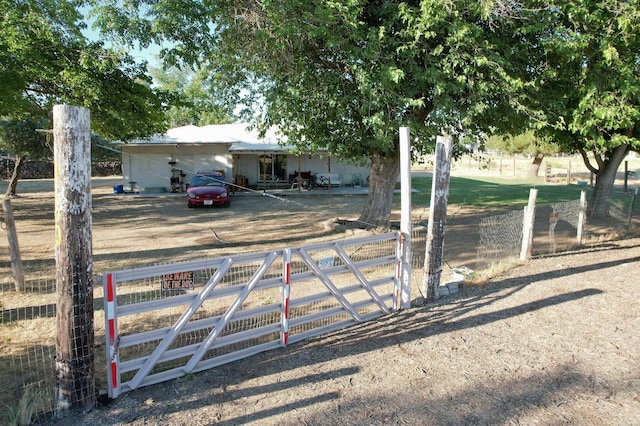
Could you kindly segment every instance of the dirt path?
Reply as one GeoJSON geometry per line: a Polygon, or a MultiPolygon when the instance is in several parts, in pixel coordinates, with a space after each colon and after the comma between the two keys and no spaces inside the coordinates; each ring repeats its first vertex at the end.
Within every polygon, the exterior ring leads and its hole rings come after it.
{"type": "Polygon", "coordinates": [[[118,399],[84,417],[69,418],[59,424],[196,425],[290,425],[349,425],[430,424],[439,425],[554,424],[625,425],[640,424],[640,303],[640,238],[608,243],[588,251],[563,254],[531,261],[498,277],[483,287],[467,288],[455,297],[444,298],[436,304],[418,306],[382,319],[163,384],[151,386],[121,395],[118,399]]]}

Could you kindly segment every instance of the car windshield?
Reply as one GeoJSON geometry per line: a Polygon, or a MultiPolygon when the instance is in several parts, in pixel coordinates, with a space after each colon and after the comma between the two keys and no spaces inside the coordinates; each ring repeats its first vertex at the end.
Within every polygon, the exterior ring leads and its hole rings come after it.
{"type": "Polygon", "coordinates": [[[224,177],[217,175],[197,175],[193,177],[193,178],[190,184],[191,187],[208,186],[225,186],[224,177]]]}

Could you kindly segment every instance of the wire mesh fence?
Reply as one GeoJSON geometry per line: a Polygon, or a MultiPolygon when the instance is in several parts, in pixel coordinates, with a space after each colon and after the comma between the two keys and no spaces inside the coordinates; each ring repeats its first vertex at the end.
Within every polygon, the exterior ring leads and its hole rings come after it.
{"type": "MultiPolygon", "coordinates": [[[[536,206],[532,251],[534,257],[552,255],[574,249],[580,246],[588,246],[630,234],[635,235],[640,229],[640,206],[637,201],[637,194],[630,192],[622,192],[613,194],[610,200],[608,217],[601,219],[590,218],[581,224],[581,214],[588,210],[588,206],[582,206],[579,199],[536,206]]],[[[476,269],[485,271],[494,268],[498,263],[508,264],[519,258],[522,244],[522,227],[524,216],[524,209],[487,217],[479,221],[480,235],[477,251],[476,269]]]]}
{"type": "MultiPolygon", "coordinates": [[[[55,271],[49,265],[50,270],[42,270],[34,277],[27,277],[24,292],[17,294],[13,285],[5,280],[0,287],[0,404],[3,413],[0,422],[11,424],[50,423],[55,397],[56,296],[55,271]]],[[[476,254],[473,269],[489,268],[493,264],[517,258],[520,250],[523,209],[519,208],[503,214],[477,219],[478,234],[469,233],[465,242],[476,254]]],[[[576,199],[564,202],[537,206],[533,251],[534,256],[549,255],[577,247],[577,218],[579,205],[576,199]]],[[[583,244],[590,244],[640,229],[640,203],[633,192],[615,193],[611,198],[610,217],[605,221],[587,221],[583,237],[583,244]]],[[[96,389],[106,389],[107,364],[105,334],[104,295],[101,285],[94,285],[95,366],[96,389]]],[[[263,288],[250,301],[252,307],[266,310],[262,316],[229,322],[224,331],[225,335],[232,335],[246,328],[262,328],[266,330],[278,323],[279,317],[267,307],[279,300],[278,290],[263,288]]],[[[154,303],[180,294],[181,290],[170,292],[163,291],[161,277],[142,279],[132,284],[127,291],[118,294],[118,303],[129,304],[146,302],[154,303]]],[[[413,226],[412,243],[412,298],[419,297],[423,276],[427,232],[426,223],[418,223],[413,226]]],[[[160,314],[142,320],[133,316],[131,322],[121,325],[128,330],[136,331],[149,322],[160,328],[177,318],[185,308],[168,309],[160,314]]],[[[292,318],[298,315],[313,318],[318,312],[333,308],[325,301],[311,301],[292,307],[292,318]]],[[[181,337],[181,345],[193,345],[211,332],[210,326],[186,332],[181,337]]],[[[373,247],[348,252],[353,259],[362,259],[387,251],[388,247],[373,247]]],[[[296,334],[303,336],[311,328],[327,324],[298,322],[291,325],[292,340],[296,334]]],[[[195,316],[193,321],[201,321],[210,315],[218,316],[223,313],[219,307],[204,305],[202,311],[195,316]]],[[[239,267],[232,271],[227,279],[245,281],[251,276],[250,268],[239,267]]],[[[201,286],[214,270],[202,270],[193,274],[194,286],[201,286]]],[[[302,277],[309,271],[303,262],[293,260],[291,266],[292,273],[302,277]]],[[[335,266],[339,266],[340,259],[319,251],[311,256],[319,260],[325,258],[335,266]]],[[[275,332],[269,330],[265,335],[245,344],[251,346],[262,344],[260,339],[275,340],[275,332]]],[[[150,348],[131,346],[122,350],[135,354],[149,352],[150,348]]],[[[225,348],[215,348],[205,359],[224,356],[225,348]]],[[[159,365],[157,369],[170,369],[172,361],[159,365]]],[[[342,321],[343,311],[330,321],[342,321]]],[[[272,274],[281,273],[279,265],[275,265],[272,274]]],[[[43,264],[52,265],[51,261],[42,258],[43,264]]],[[[221,288],[232,283],[222,281],[221,288]]],[[[99,283],[101,278],[95,277],[94,282],[99,283]]],[[[315,287],[311,281],[307,287],[315,287]]]]}
{"type": "MultiPolygon", "coordinates": [[[[0,333],[2,353],[0,368],[0,404],[4,407],[2,424],[46,424],[51,422],[55,403],[56,301],[54,269],[49,277],[41,276],[34,280],[27,279],[24,292],[16,294],[12,286],[7,285],[0,294],[8,301],[0,306],[0,333]]],[[[283,264],[279,261],[273,263],[261,278],[262,285],[243,301],[240,309],[242,313],[224,326],[217,345],[211,347],[202,357],[202,362],[210,366],[222,363],[228,354],[250,350],[270,342],[280,345],[281,300],[280,287],[273,279],[282,277],[283,264]],[[239,340],[235,337],[250,330],[263,330],[254,337],[239,340]]],[[[190,287],[166,289],[165,274],[129,280],[118,289],[117,298],[119,306],[126,312],[129,306],[148,304],[149,312],[135,312],[119,322],[119,334],[161,333],[176,323],[187,307],[186,303],[167,303],[172,300],[201,289],[216,272],[216,267],[189,270],[190,287]],[[156,309],[163,304],[168,307],[156,309]]],[[[292,289],[290,311],[290,342],[296,342],[322,330],[350,320],[350,316],[311,273],[309,265],[297,257],[291,260],[290,272],[295,285],[292,289]]],[[[168,348],[178,354],[164,359],[153,367],[152,374],[175,369],[189,360],[188,356],[179,356],[180,349],[196,345],[208,337],[225,310],[255,273],[256,262],[233,265],[217,285],[215,298],[204,301],[191,318],[188,326],[168,348]]],[[[345,254],[354,264],[361,264],[360,272],[366,280],[376,283],[377,291],[389,298],[393,295],[392,285],[380,277],[394,277],[396,241],[392,240],[343,247],[345,254]],[[386,262],[369,264],[372,258],[386,258],[386,262]]],[[[97,389],[104,393],[108,386],[108,345],[105,339],[105,298],[100,277],[94,277],[95,379],[97,389]]],[[[152,336],[144,342],[122,340],[119,344],[119,354],[124,363],[123,381],[131,381],[139,367],[135,362],[127,364],[127,360],[148,357],[161,340],[152,336]]],[[[307,253],[324,271],[335,270],[332,277],[334,283],[348,282],[345,263],[333,250],[322,246],[307,253]]],[[[361,317],[365,318],[372,313],[372,308],[361,288],[346,288],[336,284],[361,317]]]]}
{"type": "MultiPolygon", "coordinates": [[[[41,276],[35,279],[25,281],[25,291],[19,294],[9,290],[3,291],[0,306],[0,385],[1,424],[47,424],[52,422],[55,400],[56,378],[56,308],[55,271],[51,270],[50,277],[41,276]]],[[[104,313],[102,307],[102,288],[94,287],[94,321],[96,354],[104,350],[104,313]]],[[[104,368],[104,362],[96,363],[96,369],[104,368]]]]}

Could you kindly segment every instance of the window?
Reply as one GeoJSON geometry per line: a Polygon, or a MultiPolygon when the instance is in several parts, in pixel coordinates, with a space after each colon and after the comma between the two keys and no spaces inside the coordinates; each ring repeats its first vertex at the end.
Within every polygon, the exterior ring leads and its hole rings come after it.
{"type": "Polygon", "coordinates": [[[260,180],[274,180],[278,179],[283,180],[287,180],[286,171],[287,155],[283,154],[264,154],[259,156],[259,172],[260,180]]]}

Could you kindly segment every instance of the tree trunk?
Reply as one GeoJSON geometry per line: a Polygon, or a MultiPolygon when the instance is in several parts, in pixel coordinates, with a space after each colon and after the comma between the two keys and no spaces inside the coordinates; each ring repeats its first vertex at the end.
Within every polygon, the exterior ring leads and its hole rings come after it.
{"type": "Polygon", "coordinates": [[[13,173],[9,182],[7,189],[5,193],[5,197],[16,196],[17,186],[18,182],[21,176],[22,168],[24,163],[24,159],[22,156],[16,155],[13,173]]]}
{"type": "Polygon", "coordinates": [[[530,167],[528,175],[530,177],[537,177],[539,172],[540,167],[544,158],[544,154],[542,153],[537,153],[530,167]]]}
{"type": "Polygon", "coordinates": [[[601,163],[601,167],[596,173],[596,181],[589,205],[588,214],[589,218],[604,218],[609,216],[609,198],[613,189],[618,168],[628,152],[628,145],[624,144],[619,146],[612,151],[607,152],[606,159],[601,163]]]}
{"type": "Polygon", "coordinates": [[[400,159],[397,149],[392,156],[383,157],[379,155],[374,155],[371,160],[371,173],[369,179],[368,197],[363,210],[358,220],[362,224],[367,228],[374,228],[378,227],[389,228],[390,215],[396,181],[399,173],[400,159]]]}

